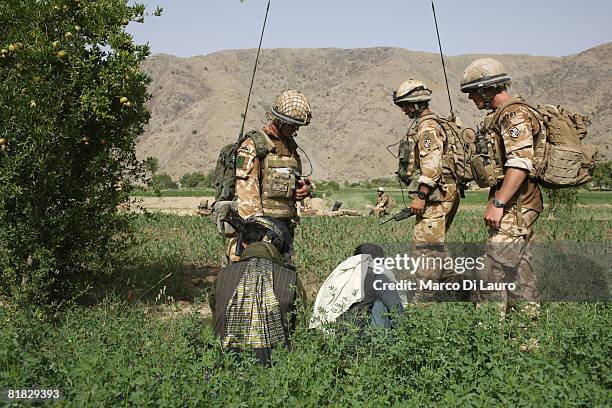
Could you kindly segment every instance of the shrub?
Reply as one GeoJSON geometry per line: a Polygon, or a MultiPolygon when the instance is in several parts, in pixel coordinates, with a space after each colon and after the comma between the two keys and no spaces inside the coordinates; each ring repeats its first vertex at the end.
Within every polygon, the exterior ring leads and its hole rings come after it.
{"type": "Polygon", "coordinates": [[[212,178],[213,176],[211,171],[206,175],[200,172],[191,172],[193,173],[188,173],[182,176],[180,180],[181,187],[192,188],[201,188],[210,187],[212,182],[212,178]]]}
{"type": "Polygon", "coordinates": [[[605,189],[609,188],[612,184],[612,161],[608,160],[606,161],[601,161],[596,164],[593,175],[593,182],[597,188],[601,189],[605,189]]]}
{"type": "Polygon", "coordinates": [[[152,176],[156,174],[159,169],[159,162],[158,158],[154,157],[147,157],[143,162],[144,167],[147,174],[147,175],[152,176]]]}
{"type": "Polygon", "coordinates": [[[178,184],[166,173],[160,173],[153,176],[150,183],[151,187],[157,190],[168,189],[178,189],[178,184]]]}
{"type": "Polygon", "coordinates": [[[578,198],[578,189],[574,188],[558,189],[553,189],[543,188],[544,192],[548,201],[549,207],[548,209],[550,218],[553,218],[557,210],[561,208],[570,212],[574,210],[576,206],[578,198]]]}
{"type": "Polygon", "coordinates": [[[128,0],[69,1],[45,0],[8,0],[0,3],[0,136],[3,140],[0,155],[0,292],[13,298],[15,304],[44,304],[57,306],[85,291],[93,277],[112,271],[115,257],[122,244],[117,238],[129,232],[128,217],[117,212],[118,205],[128,200],[130,182],[142,176],[142,166],[136,159],[135,144],[150,116],[146,108],[148,76],[138,70],[139,63],[149,55],[149,46],[135,45],[124,27],[132,20],[141,21],[145,8],[140,5],[128,6],[128,0]]]}
{"type": "Polygon", "coordinates": [[[317,181],[315,182],[318,191],[338,190],[340,187],[339,183],[335,181],[317,181]]]}

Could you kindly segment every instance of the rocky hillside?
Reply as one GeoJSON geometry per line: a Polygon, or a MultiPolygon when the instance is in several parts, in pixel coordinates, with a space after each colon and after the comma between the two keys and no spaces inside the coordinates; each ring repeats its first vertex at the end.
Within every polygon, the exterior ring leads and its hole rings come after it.
{"type": "MultiPolygon", "coordinates": [[[[446,115],[449,110],[439,55],[383,47],[362,49],[263,49],[247,117],[246,129],[259,128],[264,122],[266,109],[280,91],[287,88],[299,89],[309,97],[313,110],[312,124],[300,130],[298,141],[312,161],[313,175],[316,179],[358,180],[393,174],[396,163],[385,147],[398,141],[410,122],[391,102],[392,89],[407,78],[423,79],[434,92],[433,110],[446,115]]],[[[152,118],[147,130],[138,143],[139,157],[158,156],[162,168],[176,178],[189,171],[207,171],[213,168],[220,148],[236,139],[239,131],[256,50],[237,50],[219,52],[205,56],[182,58],[162,54],[149,57],[143,68],[154,78],[150,88],[152,118]]],[[[505,64],[514,81],[513,92],[522,95],[534,103],[560,103],[592,118],[589,141],[600,145],[600,149],[607,157],[612,138],[608,130],[612,124],[612,43],[607,43],[578,54],[559,58],[522,55],[491,55],[505,64]]],[[[474,59],[483,55],[464,55],[446,58],[454,110],[468,126],[476,126],[482,115],[459,89],[459,82],[464,68],[474,59]]]]}

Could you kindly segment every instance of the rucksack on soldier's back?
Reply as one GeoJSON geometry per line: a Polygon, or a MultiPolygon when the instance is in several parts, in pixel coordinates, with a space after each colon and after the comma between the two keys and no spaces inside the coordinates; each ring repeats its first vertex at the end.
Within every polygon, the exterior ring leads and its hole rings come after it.
{"type": "Polygon", "coordinates": [[[497,124],[505,109],[511,105],[520,104],[526,106],[538,121],[540,125],[540,132],[534,136],[533,147],[534,152],[533,163],[533,170],[530,177],[543,186],[550,188],[562,188],[579,186],[591,180],[598,154],[597,148],[592,145],[582,144],[582,139],[587,135],[587,127],[590,122],[587,117],[573,113],[559,106],[549,105],[541,105],[536,108],[528,104],[523,100],[518,98],[507,103],[493,114],[485,119],[484,129],[491,128],[494,132],[479,132],[476,144],[478,148],[476,153],[471,160],[472,170],[476,181],[480,187],[491,187],[496,185],[504,178],[504,166],[500,141],[496,135],[500,135],[500,130],[497,124]]]}
{"type": "Polygon", "coordinates": [[[587,128],[590,123],[589,119],[582,115],[570,112],[560,106],[544,105],[536,108],[530,107],[538,116],[542,129],[538,138],[534,142],[534,163],[535,177],[541,185],[551,188],[562,188],[579,186],[590,181],[599,155],[596,146],[582,143],[583,138],[587,135],[587,128]]]}
{"type": "Polygon", "coordinates": [[[231,226],[220,219],[221,214],[224,212],[224,207],[231,206],[235,208],[236,178],[236,160],[237,150],[247,138],[251,138],[254,142],[258,159],[262,161],[269,152],[267,143],[264,135],[259,131],[254,130],[244,135],[235,143],[226,145],[220,151],[213,175],[213,185],[216,191],[215,200],[213,204],[213,218],[217,226],[218,232],[223,235],[230,237],[236,233],[231,226]]]}
{"type": "Polygon", "coordinates": [[[442,128],[446,135],[446,147],[443,155],[444,159],[449,161],[448,165],[452,169],[454,178],[461,188],[465,188],[469,182],[474,180],[470,163],[470,158],[476,152],[475,141],[475,133],[473,129],[469,128],[462,128],[458,118],[452,119],[438,118],[434,119],[442,128]]]}
{"type": "MultiPolygon", "coordinates": [[[[471,164],[471,158],[476,153],[475,137],[475,133],[473,129],[469,128],[462,128],[459,118],[447,119],[439,117],[435,117],[434,119],[442,129],[446,137],[446,141],[443,153],[444,166],[450,170],[463,198],[463,190],[467,188],[468,183],[474,180],[471,164]]],[[[415,176],[418,171],[415,167],[415,160],[414,156],[415,142],[409,137],[399,143],[398,154],[399,164],[397,174],[402,182],[409,186],[409,191],[414,192],[418,191],[418,182],[415,176]]],[[[430,198],[435,202],[439,195],[435,191],[430,198]]]]}
{"type": "Polygon", "coordinates": [[[245,134],[235,143],[224,146],[219,153],[213,176],[213,185],[216,191],[215,202],[233,201],[235,197],[235,191],[236,181],[235,177],[236,171],[236,160],[237,150],[247,138],[251,138],[254,142],[258,159],[263,160],[268,153],[268,146],[265,137],[262,132],[254,130],[245,134]]]}

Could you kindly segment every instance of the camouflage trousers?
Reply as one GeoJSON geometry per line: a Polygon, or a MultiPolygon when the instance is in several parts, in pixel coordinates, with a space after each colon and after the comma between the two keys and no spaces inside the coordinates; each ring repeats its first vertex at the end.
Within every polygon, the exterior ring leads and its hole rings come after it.
{"type": "MultiPolygon", "coordinates": [[[[412,257],[432,260],[436,259],[441,260],[445,257],[444,252],[444,244],[446,235],[456,215],[459,204],[459,196],[456,191],[444,201],[435,203],[429,203],[423,215],[417,217],[413,233],[413,246],[412,257]]],[[[437,262],[433,261],[424,264],[414,272],[418,282],[413,302],[426,302],[436,300],[438,292],[420,288],[419,281],[448,282],[456,281],[455,271],[447,271],[437,262]]]]}
{"type": "Polygon", "coordinates": [[[516,205],[504,211],[499,230],[490,229],[485,249],[485,268],[477,274],[477,281],[482,280],[487,287],[485,290],[476,290],[471,297],[478,301],[496,301],[501,302],[504,310],[508,304],[522,300],[538,302],[537,279],[531,261],[533,254],[533,246],[531,240],[533,233],[533,225],[539,216],[537,211],[523,208],[519,216],[516,205]]]}

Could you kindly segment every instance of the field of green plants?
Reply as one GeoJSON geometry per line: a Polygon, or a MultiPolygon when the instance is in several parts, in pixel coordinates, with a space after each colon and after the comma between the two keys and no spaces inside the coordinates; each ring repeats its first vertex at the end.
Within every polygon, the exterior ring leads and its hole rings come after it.
{"type": "MultiPolygon", "coordinates": [[[[213,334],[210,316],[206,314],[209,285],[206,279],[219,267],[222,244],[209,218],[155,214],[138,216],[137,222],[138,237],[123,262],[123,273],[111,281],[100,282],[81,303],[47,320],[28,310],[15,310],[9,305],[0,306],[0,388],[59,388],[63,394],[58,406],[98,407],[121,406],[339,406],[609,406],[612,399],[612,309],[608,303],[544,303],[539,318],[532,320],[523,313],[512,313],[502,323],[493,307],[476,310],[471,303],[450,303],[410,308],[394,331],[374,331],[361,335],[349,329],[341,334],[327,335],[306,330],[307,312],[301,312],[298,327],[292,338],[293,350],[275,352],[273,368],[262,368],[249,361],[238,362],[223,351],[213,334]]],[[[310,293],[315,293],[323,278],[361,242],[409,242],[413,220],[377,226],[377,218],[303,218],[296,236],[297,267],[310,293]]],[[[579,207],[571,214],[561,212],[550,220],[544,213],[536,227],[536,242],[600,243],[607,246],[612,238],[612,207],[579,207]]],[[[486,239],[481,210],[474,206],[459,212],[448,238],[453,242],[478,242],[486,239]]],[[[612,279],[608,264],[603,283],[610,291],[612,279]]]]}

